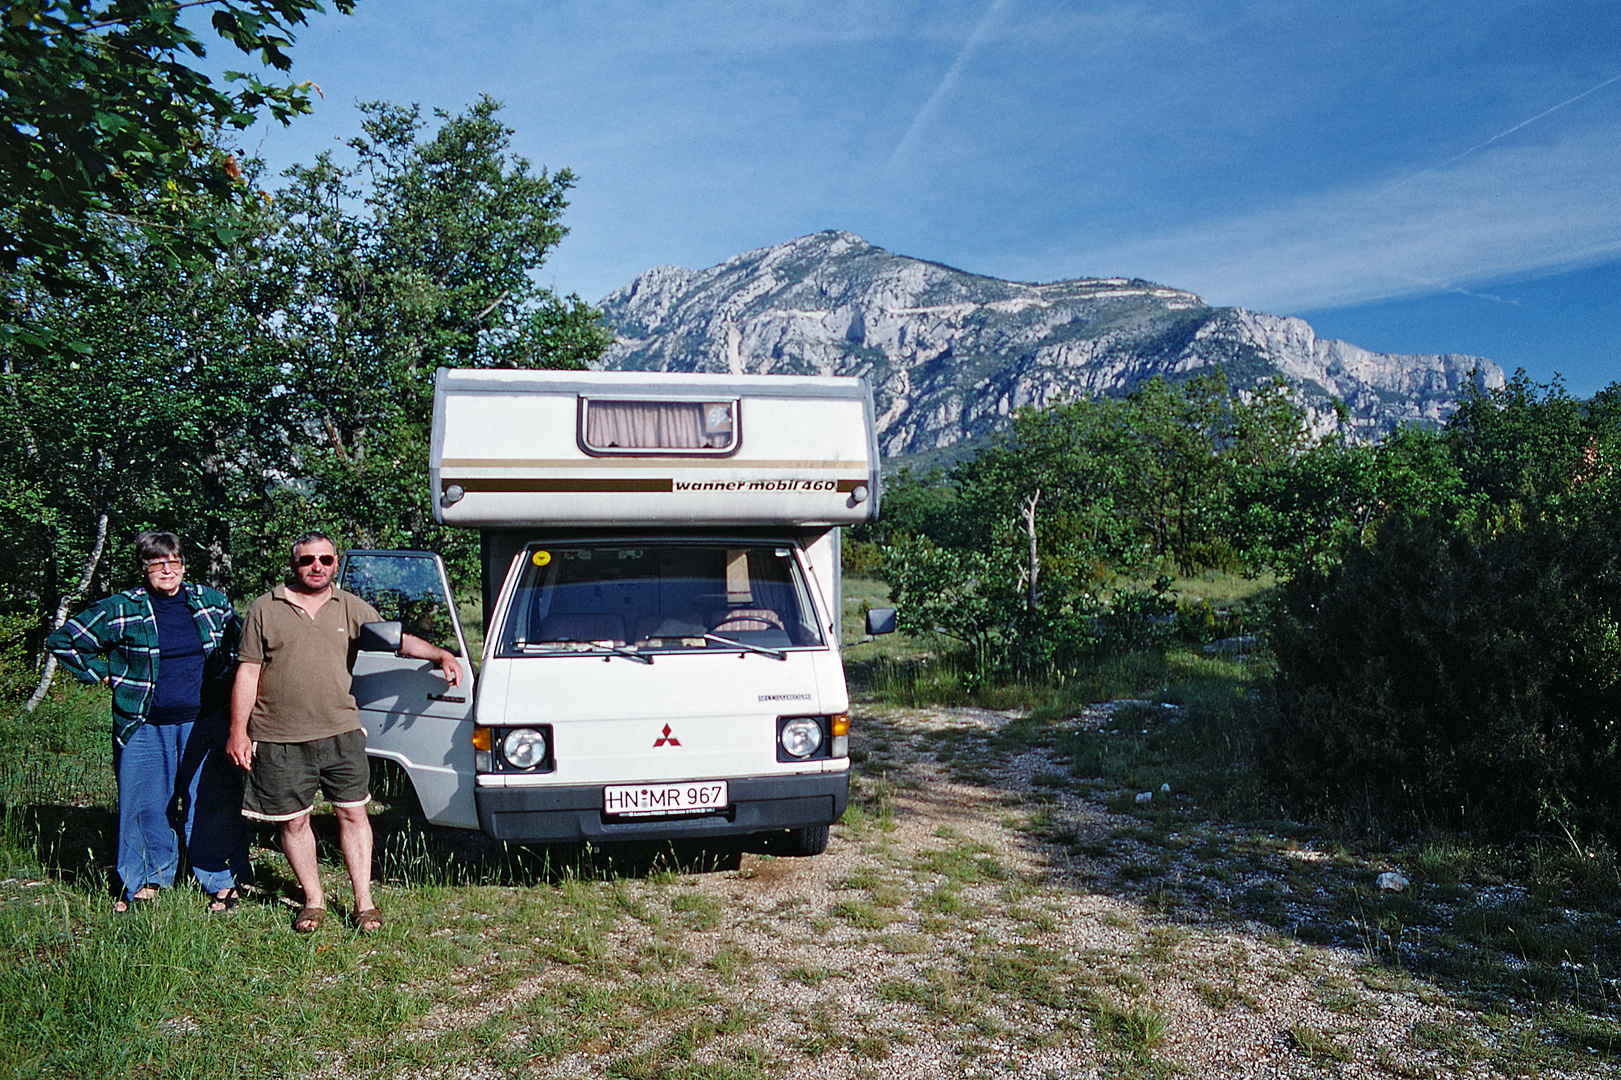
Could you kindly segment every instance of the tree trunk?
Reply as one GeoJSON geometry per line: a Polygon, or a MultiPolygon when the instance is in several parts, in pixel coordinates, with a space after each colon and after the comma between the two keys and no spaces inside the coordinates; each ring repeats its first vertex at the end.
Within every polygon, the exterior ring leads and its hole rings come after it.
{"type": "Polygon", "coordinates": [[[321,416],[321,420],[330,443],[337,455],[340,462],[347,466],[350,462],[350,457],[344,445],[340,434],[330,412],[323,409],[321,416]]]}
{"type": "Polygon", "coordinates": [[[1026,604],[1028,614],[1032,619],[1036,616],[1039,606],[1040,594],[1038,588],[1040,568],[1037,543],[1036,510],[1041,494],[1037,488],[1024,502],[1021,511],[1025,524],[1028,540],[1028,563],[1026,604]]]}
{"type": "MultiPolygon", "coordinates": [[[[64,624],[73,606],[77,604],[88,591],[103,553],[108,532],[109,514],[103,509],[98,518],[96,539],[76,589],[71,593],[63,596],[54,616],[51,629],[56,630],[64,624]]],[[[25,711],[32,713],[44,698],[51,684],[57,665],[55,656],[47,652],[40,682],[24,706],[25,711]]]]}
{"type": "MultiPolygon", "coordinates": [[[[202,501],[205,507],[222,508],[232,505],[227,480],[228,462],[222,435],[217,427],[210,427],[206,436],[206,451],[200,455],[202,501]]],[[[194,535],[193,539],[207,554],[207,583],[223,591],[230,589],[232,564],[229,546],[229,529],[214,512],[203,515],[201,535],[194,535]]]]}

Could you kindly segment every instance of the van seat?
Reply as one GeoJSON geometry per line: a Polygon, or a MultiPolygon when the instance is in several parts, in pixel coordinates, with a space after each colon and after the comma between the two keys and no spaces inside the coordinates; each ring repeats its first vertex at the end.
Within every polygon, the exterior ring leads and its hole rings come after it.
{"type": "Polygon", "coordinates": [[[609,613],[561,613],[548,616],[541,624],[539,636],[540,641],[610,641],[620,645],[626,643],[624,622],[620,615],[609,613]]]}

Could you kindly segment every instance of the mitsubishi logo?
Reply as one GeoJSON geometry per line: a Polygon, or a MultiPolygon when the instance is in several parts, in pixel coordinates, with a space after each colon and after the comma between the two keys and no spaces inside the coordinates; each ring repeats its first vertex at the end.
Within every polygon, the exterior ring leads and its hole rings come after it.
{"type": "Polygon", "coordinates": [[[656,748],[667,745],[672,746],[681,746],[679,740],[672,735],[671,727],[667,724],[663,727],[661,736],[657,739],[653,745],[656,748]]]}

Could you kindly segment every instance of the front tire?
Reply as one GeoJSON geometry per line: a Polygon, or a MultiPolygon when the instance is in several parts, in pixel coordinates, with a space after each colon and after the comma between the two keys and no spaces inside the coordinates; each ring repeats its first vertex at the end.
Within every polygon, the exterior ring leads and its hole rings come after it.
{"type": "Polygon", "coordinates": [[[822,854],[828,846],[830,831],[830,825],[806,827],[790,830],[789,854],[798,857],[808,857],[822,854]]]}

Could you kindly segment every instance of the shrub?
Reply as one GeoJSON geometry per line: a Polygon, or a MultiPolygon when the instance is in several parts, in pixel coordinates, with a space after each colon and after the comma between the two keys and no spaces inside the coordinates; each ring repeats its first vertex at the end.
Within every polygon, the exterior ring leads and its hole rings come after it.
{"type": "Polygon", "coordinates": [[[0,614],[0,702],[22,701],[29,693],[39,677],[30,661],[29,636],[39,622],[32,614],[0,614]]]}
{"type": "Polygon", "coordinates": [[[1167,592],[1171,579],[1162,577],[1150,588],[1118,590],[1105,600],[1084,580],[1043,577],[1036,607],[1031,611],[1021,576],[1020,551],[1002,544],[985,553],[937,546],[925,537],[891,545],[883,571],[898,609],[901,630],[917,635],[940,635],[958,642],[955,659],[965,676],[976,685],[986,677],[1010,677],[1059,684],[1098,657],[1164,648],[1180,632],[1176,601],[1167,592]]]}
{"type": "Polygon", "coordinates": [[[1468,828],[1509,834],[1558,822],[1575,829],[1600,830],[1621,821],[1621,544],[1612,525],[1510,524],[1478,543],[1453,524],[1393,522],[1370,550],[1356,552],[1331,576],[1298,579],[1286,593],[1273,637],[1278,666],[1275,713],[1263,740],[1269,777],[1297,808],[1382,826],[1468,828]]]}
{"type": "Polygon", "coordinates": [[[1115,655],[1163,649],[1175,638],[1180,628],[1176,601],[1168,594],[1170,579],[1162,576],[1152,588],[1122,590],[1114,594],[1106,611],[1095,619],[1100,653],[1115,655]]]}

